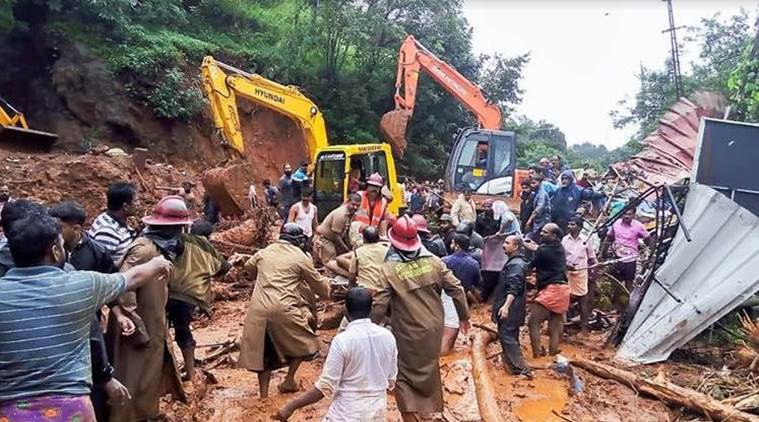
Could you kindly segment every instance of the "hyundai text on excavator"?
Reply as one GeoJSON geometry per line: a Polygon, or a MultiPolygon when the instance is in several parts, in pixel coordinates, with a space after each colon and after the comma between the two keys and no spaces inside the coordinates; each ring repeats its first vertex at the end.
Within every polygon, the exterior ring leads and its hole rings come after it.
{"type": "Polygon", "coordinates": [[[0,97],[0,142],[13,144],[26,149],[49,149],[58,138],[58,135],[51,133],[40,131],[30,129],[25,117],[22,113],[10,105],[7,101],[0,97]]]}
{"type": "Polygon", "coordinates": [[[284,86],[256,74],[249,73],[217,61],[212,56],[206,56],[201,67],[204,91],[209,101],[215,127],[222,136],[224,143],[239,156],[243,155],[244,145],[236,97],[241,97],[289,117],[303,130],[309,162],[309,170],[313,170],[314,201],[323,217],[346,200],[348,193],[348,180],[351,169],[359,169],[362,181],[375,172],[381,174],[394,199],[388,206],[388,211],[397,216],[401,208],[405,207],[403,190],[398,181],[391,147],[384,143],[375,143],[344,145],[329,145],[325,122],[318,107],[295,86],[284,86]]]}
{"type": "Polygon", "coordinates": [[[395,109],[383,115],[380,124],[380,131],[383,137],[394,146],[395,153],[402,157],[406,145],[405,132],[414,110],[420,70],[425,72],[476,116],[479,127],[460,130],[451,149],[443,178],[447,193],[459,192],[468,187],[477,194],[515,196],[516,142],[514,132],[502,131],[502,117],[500,108],[485,97],[482,90],[445,62],[437,57],[409,34],[400,47],[396,80],[395,109]]]}

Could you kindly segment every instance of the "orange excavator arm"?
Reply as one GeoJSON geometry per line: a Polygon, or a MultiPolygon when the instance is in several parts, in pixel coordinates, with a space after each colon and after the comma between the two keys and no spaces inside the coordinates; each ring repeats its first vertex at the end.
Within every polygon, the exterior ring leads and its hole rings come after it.
{"type": "Polygon", "coordinates": [[[481,89],[444,61],[437,57],[413,37],[409,34],[400,47],[396,82],[395,109],[383,116],[380,125],[380,130],[383,136],[393,147],[398,154],[402,156],[406,146],[405,134],[408,121],[412,115],[415,105],[418,81],[420,70],[425,72],[476,116],[480,128],[496,130],[500,129],[502,124],[502,117],[500,108],[485,97],[481,89]]]}

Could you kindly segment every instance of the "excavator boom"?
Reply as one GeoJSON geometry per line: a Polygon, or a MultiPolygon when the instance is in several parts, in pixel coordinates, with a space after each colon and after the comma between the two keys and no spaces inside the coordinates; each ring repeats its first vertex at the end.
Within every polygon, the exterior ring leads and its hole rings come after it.
{"type": "Polygon", "coordinates": [[[237,106],[236,96],[240,96],[284,115],[294,120],[303,131],[306,143],[308,159],[312,161],[318,149],[328,146],[326,127],[322,114],[316,105],[296,87],[282,85],[256,74],[249,73],[217,61],[208,55],[202,62],[203,87],[209,101],[215,127],[221,134],[226,144],[240,154],[244,151],[244,143],[237,106]]]}
{"type": "Polygon", "coordinates": [[[450,65],[438,58],[409,34],[400,47],[396,81],[395,106],[394,110],[383,115],[380,124],[380,131],[382,135],[393,147],[397,154],[402,156],[405,151],[406,143],[405,136],[406,128],[414,110],[420,70],[425,72],[476,116],[481,129],[497,130],[501,128],[502,120],[500,108],[495,104],[486,99],[481,89],[471,82],[450,65]]]}
{"type": "MultiPolygon", "coordinates": [[[[348,174],[352,170],[363,170],[366,177],[375,172],[382,173],[394,199],[388,207],[388,211],[396,215],[404,205],[403,192],[397,181],[393,156],[388,145],[372,143],[356,145],[329,145],[324,118],[315,103],[301,93],[297,87],[282,85],[258,75],[249,73],[217,61],[207,55],[201,66],[204,91],[209,103],[215,127],[224,140],[224,145],[229,146],[239,157],[245,154],[246,146],[241,127],[237,104],[237,97],[245,98],[258,105],[266,107],[291,119],[302,129],[313,180],[313,201],[325,215],[345,201],[349,192],[348,174]]],[[[233,165],[209,170],[204,174],[203,183],[208,193],[225,215],[240,215],[249,205],[247,198],[247,185],[253,178],[254,171],[250,162],[244,161],[233,165]]]]}
{"type": "Polygon", "coordinates": [[[6,101],[0,96],[0,142],[17,146],[21,148],[34,150],[39,148],[48,149],[57,141],[58,137],[56,134],[30,129],[23,114],[15,109],[6,101]]]}

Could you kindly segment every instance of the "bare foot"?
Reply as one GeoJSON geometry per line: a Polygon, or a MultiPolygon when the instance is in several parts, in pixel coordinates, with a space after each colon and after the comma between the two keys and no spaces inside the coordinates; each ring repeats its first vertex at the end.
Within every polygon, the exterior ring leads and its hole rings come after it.
{"type": "Polygon", "coordinates": [[[299,387],[295,381],[289,382],[285,381],[280,384],[277,386],[279,392],[283,394],[289,393],[293,393],[299,391],[299,387]]]}

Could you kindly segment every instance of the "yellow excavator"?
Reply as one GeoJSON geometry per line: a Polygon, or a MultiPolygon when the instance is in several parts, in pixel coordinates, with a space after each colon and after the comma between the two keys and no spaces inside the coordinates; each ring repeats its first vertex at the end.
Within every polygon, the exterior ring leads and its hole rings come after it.
{"type": "Polygon", "coordinates": [[[28,124],[24,115],[13,107],[4,99],[0,96],[0,142],[4,143],[8,143],[31,149],[41,148],[48,149],[54,144],[59,137],[55,134],[30,129],[28,124]]]}
{"type": "Polygon", "coordinates": [[[383,143],[374,143],[343,145],[329,145],[325,122],[318,107],[295,86],[285,86],[258,75],[249,73],[218,61],[210,56],[205,56],[201,68],[204,91],[210,105],[216,130],[222,135],[224,145],[242,157],[245,142],[242,133],[236,97],[241,97],[282,114],[293,120],[303,131],[309,163],[309,170],[313,173],[314,201],[323,216],[343,203],[349,193],[349,174],[358,172],[362,181],[375,172],[382,175],[393,198],[387,209],[395,216],[405,207],[403,189],[397,181],[395,164],[390,145],[383,143]]]}

